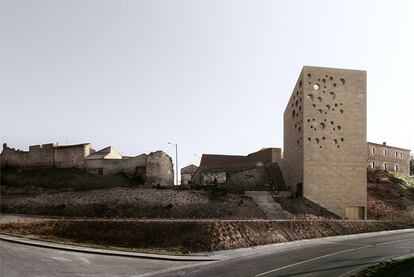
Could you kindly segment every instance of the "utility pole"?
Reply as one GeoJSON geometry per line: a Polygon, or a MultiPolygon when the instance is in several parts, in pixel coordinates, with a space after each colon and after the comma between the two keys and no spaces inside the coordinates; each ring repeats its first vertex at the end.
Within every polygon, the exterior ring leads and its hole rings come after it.
{"type": "Polygon", "coordinates": [[[175,161],[176,168],[176,183],[177,187],[179,185],[178,180],[178,173],[179,175],[178,170],[178,143],[174,143],[170,142],[167,144],[174,145],[175,147],[175,156],[176,160],[175,158],[176,162],[175,161]]]}

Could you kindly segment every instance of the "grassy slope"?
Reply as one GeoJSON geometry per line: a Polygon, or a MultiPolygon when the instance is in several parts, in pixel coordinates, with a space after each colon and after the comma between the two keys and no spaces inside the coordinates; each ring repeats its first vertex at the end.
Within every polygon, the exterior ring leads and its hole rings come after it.
{"type": "Polygon", "coordinates": [[[351,276],[353,277],[386,277],[390,276],[397,277],[410,277],[414,276],[414,257],[408,257],[390,260],[390,261],[381,262],[365,269],[351,276]]]}
{"type": "Polygon", "coordinates": [[[368,219],[375,219],[400,220],[414,220],[414,179],[405,175],[396,172],[374,171],[368,171],[368,219]]]}

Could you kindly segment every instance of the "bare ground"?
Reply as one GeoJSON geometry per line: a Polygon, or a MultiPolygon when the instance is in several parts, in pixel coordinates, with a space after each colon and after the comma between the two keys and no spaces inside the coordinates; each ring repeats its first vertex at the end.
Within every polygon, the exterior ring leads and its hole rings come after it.
{"type": "Polygon", "coordinates": [[[61,221],[49,221],[25,223],[13,223],[1,225],[0,233],[33,237],[49,240],[76,243],[81,243],[140,249],[162,249],[168,252],[178,252],[183,253],[224,250],[297,240],[358,233],[407,228],[414,228],[414,222],[403,223],[399,222],[371,221],[244,221],[222,221],[218,220],[192,221],[167,220],[147,221],[76,220],[65,220],[61,221]]]}
{"type": "Polygon", "coordinates": [[[1,212],[6,213],[63,216],[104,217],[162,218],[215,218],[238,219],[265,218],[264,214],[250,198],[240,195],[226,194],[222,195],[204,191],[183,191],[172,189],[134,188],[120,187],[107,189],[50,193],[44,193],[32,196],[9,196],[1,198],[1,212]]]}

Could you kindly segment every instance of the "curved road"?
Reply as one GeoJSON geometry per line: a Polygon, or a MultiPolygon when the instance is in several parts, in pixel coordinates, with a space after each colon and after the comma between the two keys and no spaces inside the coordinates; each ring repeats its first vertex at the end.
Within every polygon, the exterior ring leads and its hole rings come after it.
{"type": "Polygon", "coordinates": [[[278,246],[260,247],[253,249],[220,252],[219,254],[229,258],[216,262],[202,262],[168,261],[134,258],[82,253],[36,247],[3,241],[0,242],[1,276],[216,276],[344,276],[351,272],[381,260],[403,255],[414,254],[414,230],[406,231],[343,237],[339,238],[326,238],[278,246]]]}

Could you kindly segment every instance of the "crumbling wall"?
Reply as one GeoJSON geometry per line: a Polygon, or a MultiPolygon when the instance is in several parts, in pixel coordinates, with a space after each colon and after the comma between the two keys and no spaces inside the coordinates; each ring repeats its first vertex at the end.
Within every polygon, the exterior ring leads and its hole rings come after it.
{"type": "Polygon", "coordinates": [[[51,143],[49,144],[37,145],[33,145],[29,147],[28,159],[27,166],[32,167],[53,167],[54,161],[54,152],[55,144],[51,143]]]}
{"type": "Polygon", "coordinates": [[[72,146],[70,147],[62,146],[55,148],[54,155],[54,163],[55,167],[60,168],[85,168],[85,146],[83,145],[80,145],[76,146],[72,146]]]}
{"type": "Polygon", "coordinates": [[[214,185],[219,184],[217,185],[223,184],[225,183],[227,178],[226,173],[227,172],[221,171],[217,171],[215,172],[205,172],[201,174],[202,178],[201,184],[204,185],[214,185]]]}
{"type": "Polygon", "coordinates": [[[146,168],[146,184],[151,185],[174,186],[174,173],[172,160],[169,155],[162,151],[155,151],[157,152],[152,152],[148,155],[147,159],[146,168]]]}
{"type": "Polygon", "coordinates": [[[127,175],[132,178],[140,177],[144,179],[145,177],[145,169],[147,161],[147,154],[143,154],[138,156],[125,159],[86,159],[86,163],[85,167],[87,172],[95,174],[106,175],[121,173],[125,173],[127,175]]]}
{"type": "Polygon", "coordinates": [[[54,144],[50,144],[36,145],[30,146],[28,151],[17,150],[13,148],[8,148],[7,144],[3,144],[3,148],[1,160],[1,166],[4,167],[53,167],[53,154],[54,144]]]}
{"type": "Polygon", "coordinates": [[[6,143],[4,143],[1,158],[1,167],[23,167],[27,166],[29,156],[29,152],[27,151],[17,150],[13,148],[9,148],[6,143]]]}

